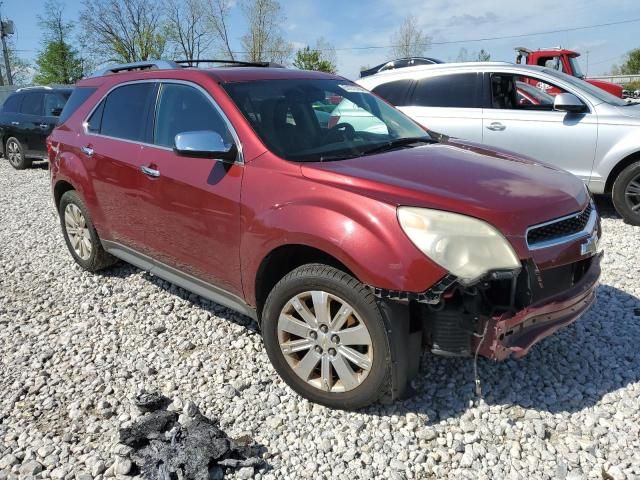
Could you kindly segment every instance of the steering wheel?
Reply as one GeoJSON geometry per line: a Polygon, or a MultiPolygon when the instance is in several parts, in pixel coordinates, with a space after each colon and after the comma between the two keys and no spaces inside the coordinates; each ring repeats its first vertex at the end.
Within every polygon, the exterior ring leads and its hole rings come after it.
{"type": "Polygon", "coordinates": [[[354,127],[351,124],[342,122],[344,123],[338,123],[330,130],[339,132],[343,135],[345,139],[349,140],[353,140],[355,138],[356,134],[354,127]]]}

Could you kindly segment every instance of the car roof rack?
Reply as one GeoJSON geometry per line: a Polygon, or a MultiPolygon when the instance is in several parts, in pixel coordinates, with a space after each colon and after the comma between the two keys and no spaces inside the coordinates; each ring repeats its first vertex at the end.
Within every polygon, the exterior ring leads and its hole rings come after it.
{"type": "Polygon", "coordinates": [[[27,90],[39,89],[52,90],[52,87],[48,86],[29,86],[25,87],[22,87],[17,89],[16,92],[19,92],[27,90]]]}
{"type": "Polygon", "coordinates": [[[182,66],[189,67],[193,64],[197,65],[201,63],[206,63],[223,64],[231,66],[263,67],[284,68],[283,66],[274,62],[255,62],[232,60],[208,59],[185,59],[181,60],[175,60],[174,62],[182,66]]]}
{"type": "Polygon", "coordinates": [[[166,60],[148,60],[142,61],[112,65],[98,70],[92,73],[89,77],[97,77],[119,72],[128,71],[154,69],[171,69],[182,68],[179,64],[175,62],[166,60]]]}

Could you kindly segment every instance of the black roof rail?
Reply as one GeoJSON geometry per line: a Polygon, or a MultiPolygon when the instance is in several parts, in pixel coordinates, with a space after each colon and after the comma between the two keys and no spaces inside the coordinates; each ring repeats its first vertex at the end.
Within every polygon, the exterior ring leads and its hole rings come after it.
{"type": "Polygon", "coordinates": [[[191,66],[194,64],[196,65],[202,63],[210,63],[225,64],[231,66],[263,67],[284,68],[282,65],[272,62],[253,62],[233,60],[207,59],[185,59],[181,60],[176,60],[173,62],[182,66],[191,66]]]}
{"type": "Polygon", "coordinates": [[[175,62],[166,60],[148,60],[142,61],[112,65],[98,70],[89,75],[89,77],[98,77],[113,73],[116,73],[124,71],[143,70],[150,69],[172,69],[181,68],[181,65],[175,62]]]}

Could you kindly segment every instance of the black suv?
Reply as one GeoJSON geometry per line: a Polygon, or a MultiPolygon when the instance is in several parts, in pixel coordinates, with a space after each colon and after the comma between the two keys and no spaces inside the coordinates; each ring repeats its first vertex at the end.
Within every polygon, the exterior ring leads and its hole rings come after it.
{"type": "Polygon", "coordinates": [[[72,88],[32,87],[19,89],[7,98],[0,111],[0,150],[14,168],[21,169],[28,168],[34,159],[43,160],[47,159],[46,144],[46,139],[57,123],[63,108],[72,92],[72,88]]]}

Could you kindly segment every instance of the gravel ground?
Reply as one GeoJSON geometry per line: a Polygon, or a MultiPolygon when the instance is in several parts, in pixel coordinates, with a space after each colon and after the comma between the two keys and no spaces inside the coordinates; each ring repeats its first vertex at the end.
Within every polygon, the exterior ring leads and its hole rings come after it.
{"type": "MultiPolygon", "coordinates": [[[[207,301],[130,266],[122,265],[95,276],[81,271],[67,252],[50,198],[46,164],[19,173],[0,160],[0,480],[21,478],[84,479],[122,476],[129,467],[114,450],[114,435],[120,426],[140,416],[131,401],[142,388],[159,391],[182,402],[193,401],[206,416],[217,417],[230,437],[248,434],[266,449],[270,469],[255,472],[255,478],[356,478],[603,479],[640,478],[640,319],[633,310],[640,308],[640,229],[625,224],[616,216],[606,198],[599,201],[603,214],[605,261],[597,305],[577,323],[540,343],[525,359],[497,364],[481,359],[479,366],[485,400],[473,403],[472,362],[426,356],[413,399],[391,405],[379,405],[357,413],[330,410],[300,399],[274,374],[253,321],[207,301]]],[[[254,472],[246,468],[228,475],[232,478],[251,478],[254,472]]]]}

